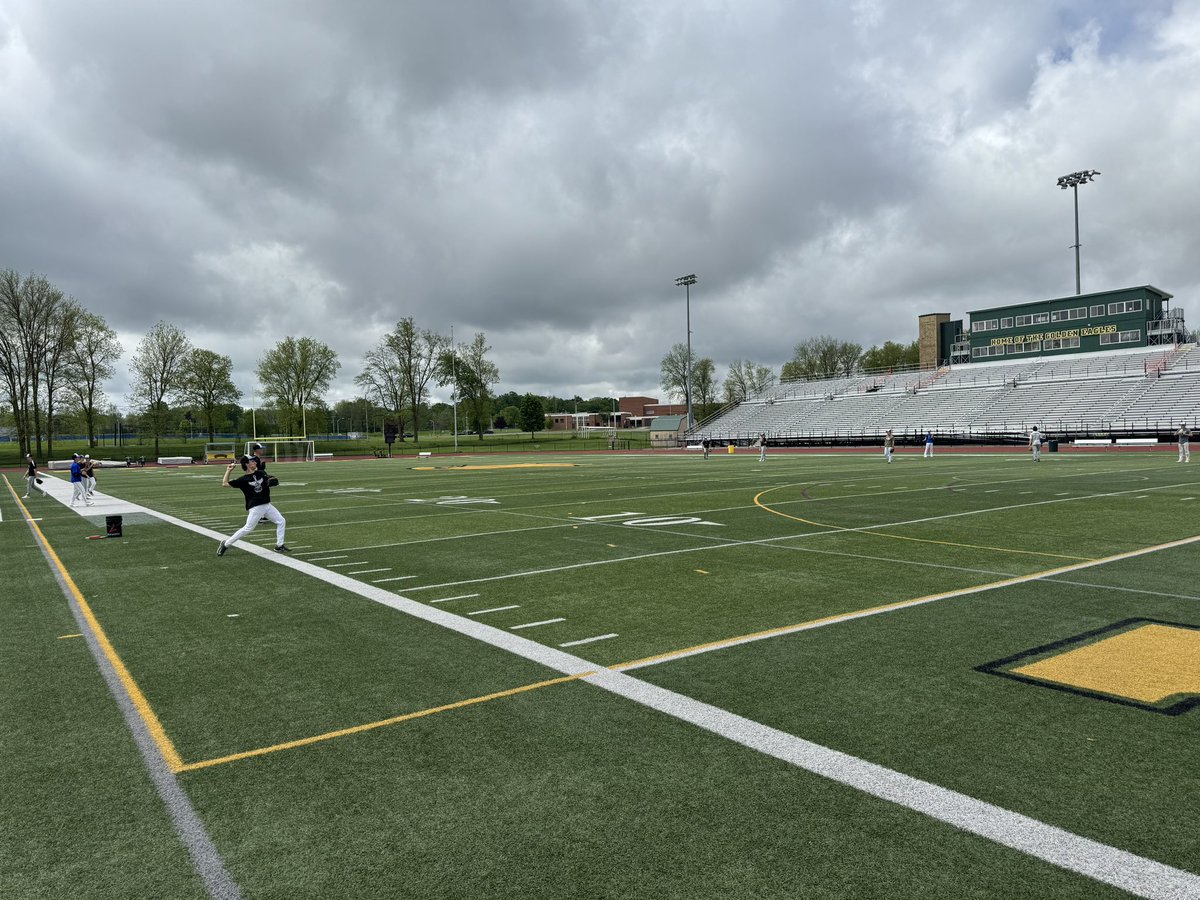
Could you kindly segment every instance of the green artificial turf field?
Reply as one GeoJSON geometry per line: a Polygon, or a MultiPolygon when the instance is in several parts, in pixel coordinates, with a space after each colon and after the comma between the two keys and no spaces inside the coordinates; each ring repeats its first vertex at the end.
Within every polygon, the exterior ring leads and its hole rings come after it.
{"type": "Polygon", "coordinates": [[[0,897],[980,897],[1200,897],[1200,585],[1200,471],[1159,453],[1013,453],[901,453],[890,467],[875,453],[698,454],[685,452],[386,459],[269,465],[291,555],[274,554],[275,528],[267,522],[219,559],[216,546],[246,521],[240,493],[220,487],[221,466],[103,470],[99,489],[136,506],[71,509],[55,498],[20,499],[25,480],[11,472],[0,496],[1,683],[0,897]],[[115,509],[123,516],[123,536],[96,540],[115,509]]]}

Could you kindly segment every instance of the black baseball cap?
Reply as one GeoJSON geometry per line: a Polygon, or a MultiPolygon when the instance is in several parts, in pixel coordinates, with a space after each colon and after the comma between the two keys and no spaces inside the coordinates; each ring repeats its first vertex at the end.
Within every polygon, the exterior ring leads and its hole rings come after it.
{"type": "Polygon", "coordinates": [[[259,443],[251,443],[251,450],[264,449],[263,445],[259,443]]]}

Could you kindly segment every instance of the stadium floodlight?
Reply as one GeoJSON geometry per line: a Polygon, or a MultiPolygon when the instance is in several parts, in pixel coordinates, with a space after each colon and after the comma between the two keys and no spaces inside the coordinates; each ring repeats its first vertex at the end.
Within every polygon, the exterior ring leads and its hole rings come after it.
{"type": "Polygon", "coordinates": [[[697,283],[697,276],[693,274],[677,277],[675,282],[676,286],[685,286],[687,341],[687,353],[685,375],[685,397],[687,413],[687,429],[691,429],[694,424],[692,409],[691,380],[692,372],[691,333],[690,322],[690,286],[697,283]]]}
{"type": "Polygon", "coordinates": [[[1081,184],[1085,184],[1092,181],[1101,172],[1093,170],[1086,170],[1069,174],[1058,178],[1057,183],[1060,189],[1072,188],[1074,197],[1075,244],[1074,245],[1076,266],[1076,295],[1081,294],[1080,263],[1079,218],[1077,187],[1081,184]]]}

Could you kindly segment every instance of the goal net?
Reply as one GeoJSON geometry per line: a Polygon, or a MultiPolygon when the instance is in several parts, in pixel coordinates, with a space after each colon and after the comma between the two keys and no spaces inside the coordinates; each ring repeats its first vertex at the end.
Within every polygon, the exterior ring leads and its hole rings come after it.
{"type": "Polygon", "coordinates": [[[254,443],[260,444],[264,447],[263,458],[270,462],[307,461],[315,461],[315,441],[303,439],[286,439],[272,438],[246,442],[245,454],[249,456],[253,455],[252,450],[254,443]]]}

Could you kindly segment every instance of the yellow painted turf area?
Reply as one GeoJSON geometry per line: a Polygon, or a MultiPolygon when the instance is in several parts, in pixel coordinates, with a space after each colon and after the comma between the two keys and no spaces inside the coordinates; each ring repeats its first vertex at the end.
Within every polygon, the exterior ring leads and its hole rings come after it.
{"type": "Polygon", "coordinates": [[[1148,704],[1157,703],[1176,695],[1200,695],[1200,630],[1152,623],[1012,670],[1015,674],[1148,704]]]}

